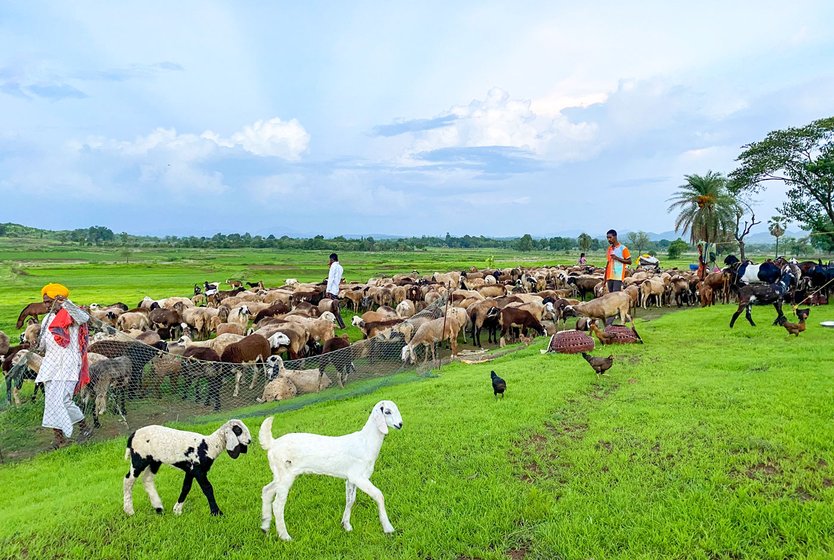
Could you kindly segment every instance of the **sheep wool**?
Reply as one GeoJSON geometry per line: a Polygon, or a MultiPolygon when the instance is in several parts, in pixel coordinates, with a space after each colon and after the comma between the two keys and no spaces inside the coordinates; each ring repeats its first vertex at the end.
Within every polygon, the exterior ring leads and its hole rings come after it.
{"type": "Polygon", "coordinates": [[[137,478],[142,474],[142,482],[157,513],[162,513],[164,508],[154,484],[154,477],[163,463],[171,465],[185,471],[185,476],[181,492],[173,511],[178,515],[182,513],[183,505],[195,478],[207,499],[212,515],[223,515],[215,500],[213,487],[206,477],[214,462],[224,450],[234,459],[242,453],[246,453],[251,441],[249,430],[241,420],[231,419],[209,436],[155,425],[142,427],[128,437],[125,459],[131,461],[131,467],[124,479],[124,510],[127,515],[134,515],[132,488],[137,478]]]}

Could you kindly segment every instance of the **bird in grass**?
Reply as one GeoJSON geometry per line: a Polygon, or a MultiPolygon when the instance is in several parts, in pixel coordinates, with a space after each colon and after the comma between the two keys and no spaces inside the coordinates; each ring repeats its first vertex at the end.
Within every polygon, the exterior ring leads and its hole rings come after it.
{"type": "Polygon", "coordinates": [[[612,367],[614,359],[612,354],[607,357],[608,358],[595,357],[583,351],[582,355],[585,360],[590,364],[597,374],[602,374],[612,367]]]}
{"type": "Polygon", "coordinates": [[[595,321],[591,321],[589,324],[589,329],[592,333],[596,335],[601,344],[605,345],[614,343],[614,336],[605,332],[598,327],[595,321]]]}
{"type": "Polygon", "coordinates": [[[799,323],[791,323],[783,316],[781,319],[779,324],[786,329],[789,335],[793,334],[798,337],[800,333],[805,331],[806,327],[805,322],[810,313],[810,309],[799,309],[795,312],[799,319],[799,323]]]}
{"type": "Polygon", "coordinates": [[[493,371],[491,371],[491,375],[492,385],[495,398],[500,393],[503,399],[506,388],[506,381],[500,377],[493,371]]]}

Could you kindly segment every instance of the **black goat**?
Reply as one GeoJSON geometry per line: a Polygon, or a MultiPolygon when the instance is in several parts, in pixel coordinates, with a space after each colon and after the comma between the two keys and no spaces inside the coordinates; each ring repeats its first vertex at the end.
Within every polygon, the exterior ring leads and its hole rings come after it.
{"type": "Polygon", "coordinates": [[[782,305],[785,299],[789,294],[789,289],[795,277],[791,272],[784,272],[780,280],[772,284],[752,285],[741,286],[738,291],[739,297],[739,305],[730,322],[730,328],[733,328],[735,322],[743,310],[745,310],[747,320],[752,326],[756,326],[752,319],[751,308],[752,304],[761,305],[773,304],[777,312],[777,318],[773,324],[778,325],[783,319],[782,305]]]}

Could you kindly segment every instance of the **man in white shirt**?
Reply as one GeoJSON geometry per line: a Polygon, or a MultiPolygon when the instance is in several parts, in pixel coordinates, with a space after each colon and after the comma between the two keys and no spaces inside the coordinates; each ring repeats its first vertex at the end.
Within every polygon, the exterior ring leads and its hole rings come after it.
{"type": "MultiPolygon", "coordinates": [[[[329,272],[325,297],[336,301],[335,309],[338,311],[340,285],[343,273],[343,267],[339,264],[337,253],[331,253],[329,257],[329,272]]],[[[338,312],[335,315],[340,328],[346,328],[340,313],[338,312]]]]}
{"type": "Polygon", "coordinates": [[[85,440],[91,435],[91,431],[86,424],[83,413],[73,401],[73,395],[79,387],[79,379],[85,384],[89,379],[86,356],[87,336],[87,324],[90,319],[89,315],[68,301],[69,289],[59,284],[47,284],[42,290],[43,301],[52,304],[50,311],[42,320],[39,349],[45,352],[35,383],[44,383],[45,404],[42,426],[53,430],[54,438],[52,448],[57,449],[66,445],[74,430],[74,424],[79,424],[80,431],[79,442],[85,440]]]}

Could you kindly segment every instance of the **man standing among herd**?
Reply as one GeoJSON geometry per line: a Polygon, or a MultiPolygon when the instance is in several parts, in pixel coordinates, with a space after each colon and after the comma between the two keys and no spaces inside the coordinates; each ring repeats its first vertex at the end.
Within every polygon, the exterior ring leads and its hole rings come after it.
{"type": "Polygon", "coordinates": [[[606,287],[609,293],[621,291],[625,274],[625,267],[632,263],[631,257],[628,248],[618,242],[616,230],[612,229],[607,232],[607,238],[609,245],[607,252],[607,262],[605,272],[606,287]]]}
{"type": "Polygon", "coordinates": [[[339,264],[337,253],[331,253],[329,257],[329,271],[325,296],[335,302],[336,310],[336,318],[340,328],[346,328],[338,310],[340,285],[343,273],[343,267],[339,264]]]}

